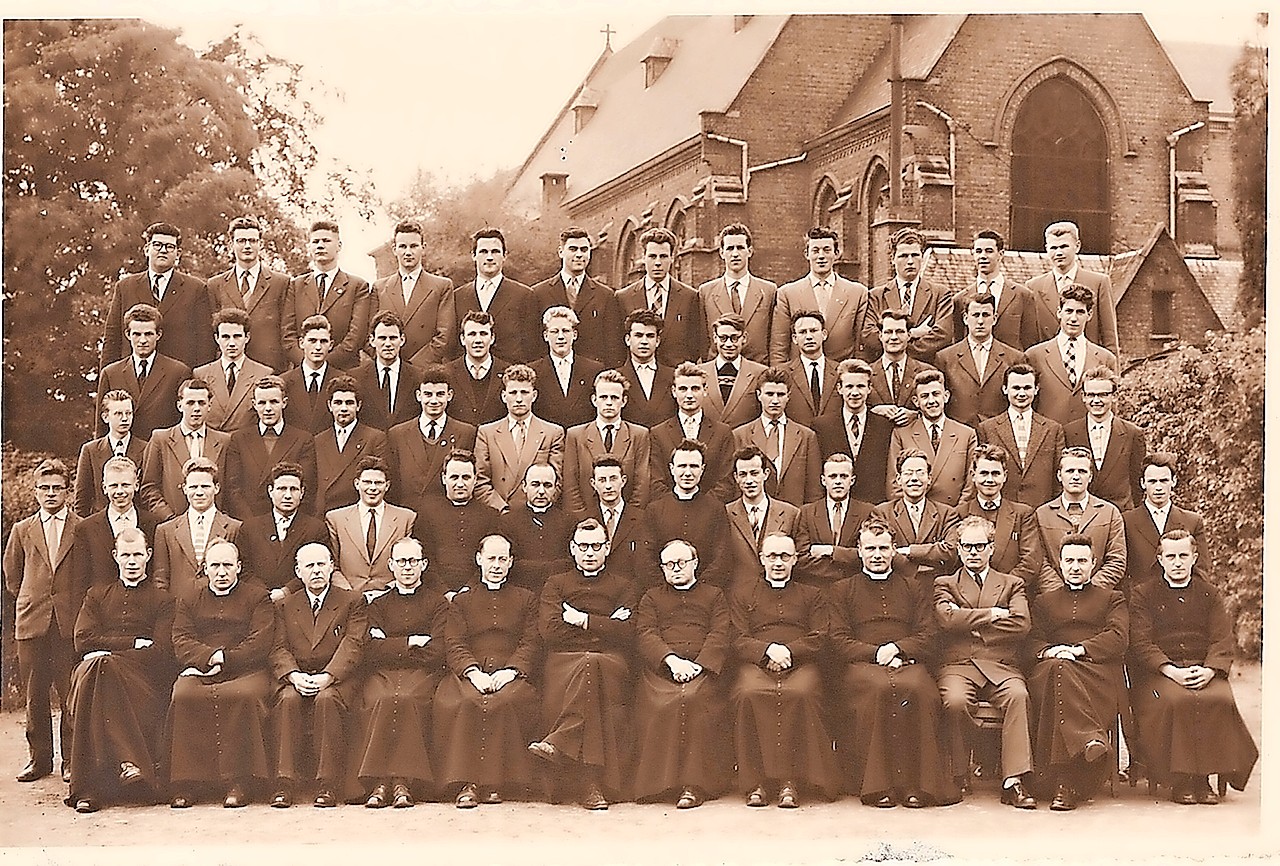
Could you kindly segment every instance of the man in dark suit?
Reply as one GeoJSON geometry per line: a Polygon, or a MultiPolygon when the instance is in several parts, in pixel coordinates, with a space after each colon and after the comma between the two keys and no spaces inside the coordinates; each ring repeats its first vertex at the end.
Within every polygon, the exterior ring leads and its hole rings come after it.
{"type": "Polygon", "coordinates": [[[566,306],[573,310],[579,319],[580,329],[576,351],[609,367],[617,366],[624,358],[622,311],[615,293],[607,286],[586,274],[591,256],[591,243],[589,233],[583,228],[572,226],[561,231],[558,252],[562,265],[559,273],[533,286],[534,308],[542,316],[551,307],[566,306]]]}
{"type": "Polygon", "coordinates": [[[137,465],[141,464],[148,440],[132,436],[133,412],[133,397],[126,391],[117,389],[104,393],[101,400],[103,422],[107,428],[107,434],[82,444],[77,463],[74,498],[74,511],[83,518],[105,507],[107,503],[101,485],[103,467],[112,456],[126,456],[137,465]]]}
{"type": "Polygon", "coordinates": [[[673,372],[672,392],[678,407],[675,416],[651,428],[649,432],[652,464],[650,472],[654,496],[672,488],[674,482],[669,473],[670,453],[685,439],[700,441],[706,446],[704,479],[710,492],[724,502],[731,501],[738,493],[732,478],[732,455],[736,448],[732,429],[705,411],[709,392],[707,371],[700,365],[684,361],[673,372]]]}
{"type": "Polygon", "coordinates": [[[980,441],[1001,446],[1010,457],[1006,465],[1008,477],[1003,491],[1009,498],[1035,508],[1057,495],[1060,489],[1057,474],[1058,462],[1065,440],[1061,424],[1032,410],[1032,405],[1038,393],[1038,372],[1028,364],[1015,364],[1005,371],[1002,389],[1008,403],[1008,410],[979,424],[978,435],[980,441]]]}
{"type": "Polygon", "coordinates": [[[662,341],[663,321],[657,313],[648,309],[639,309],[627,314],[625,343],[629,352],[628,360],[618,368],[629,383],[628,401],[623,414],[624,420],[650,428],[675,415],[676,409],[671,389],[673,383],[673,369],[658,362],[656,355],[662,341]]]}
{"type": "Polygon", "coordinates": [[[360,421],[358,416],[361,404],[357,383],[353,377],[342,374],[332,378],[327,386],[328,406],[333,422],[315,436],[317,483],[313,497],[315,514],[323,514],[330,510],[355,503],[357,498],[355,483],[357,466],[362,458],[369,456],[385,457],[387,437],[385,433],[360,421]]]}
{"type": "Polygon", "coordinates": [[[796,573],[801,579],[825,590],[857,569],[859,561],[858,552],[859,527],[873,510],[872,504],[851,497],[854,479],[854,463],[847,454],[837,452],[824,457],[822,481],[826,496],[801,507],[794,534],[799,558],[796,573]]]}
{"type": "Polygon", "coordinates": [[[312,223],[307,247],[312,266],[311,271],[292,277],[283,306],[281,336],[283,347],[290,362],[295,365],[301,363],[304,354],[298,342],[305,335],[305,323],[312,315],[323,314],[328,321],[333,342],[332,363],[343,369],[353,369],[358,365],[361,351],[367,341],[369,321],[377,303],[367,281],[339,269],[337,260],[341,245],[338,223],[327,220],[319,220],[312,223]]]}
{"type": "Polygon", "coordinates": [[[571,515],[570,526],[588,518],[596,519],[606,529],[610,544],[610,568],[623,576],[638,590],[656,585],[660,575],[657,559],[659,553],[644,509],[626,501],[623,492],[630,481],[619,458],[611,454],[602,454],[593,459],[591,470],[590,486],[593,494],[588,500],[583,510],[571,515]]]}
{"type": "Polygon", "coordinates": [[[657,354],[660,363],[673,368],[684,360],[698,361],[706,356],[707,337],[701,300],[693,288],[671,278],[670,271],[678,243],[674,235],[666,228],[654,227],[642,232],[637,244],[642,253],[645,274],[641,279],[618,291],[618,300],[624,316],[640,309],[651,309],[663,319],[663,338],[657,354]]]}
{"type": "Polygon", "coordinates": [[[163,521],[186,510],[187,504],[183,491],[184,477],[183,467],[192,458],[203,457],[211,461],[221,473],[225,470],[226,452],[231,438],[230,434],[210,428],[204,421],[209,401],[210,387],[204,380],[192,378],[183,382],[177,392],[177,403],[182,418],[176,426],[155,430],[146,449],[142,465],[140,500],[163,521]]]}
{"type": "Polygon", "coordinates": [[[1198,568],[1207,573],[1212,573],[1212,565],[1205,540],[1205,527],[1203,517],[1198,513],[1178,506],[1172,502],[1172,495],[1177,483],[1175,456],[1164,452],[1151,452],[1144,457],[1140,482],[1144,495],[1135,507],[1122,514],[1127,548],[1127,571],[1131,587],[1160,576],[1156,565],[1161,537],[1167,532],[1174,530],[1184,530],[1194,536],[1198,568]]]}
{"type": "Polygon", "coordinates": [[[330,326],[325,316],[317,314],[303,322],[299,346],[302,352],[302,363],[281,375],[287,405],[293,407],[287,412],[290,423],[313,434],[320,432],[331,422],[324,397],[331,376],[341,372],[329,363],[333,345],[330,326]]]}
{"type": "Polygon", "coordinates": [[[708,384],[704,409],[711,418],[722,422],[731,429],[749,421],[759,414],[759,404],[755,396],[757,379],[767,369],[765,365],[745,357],[742,353],[746,324],[741,316],[730,313],[720,317],[712,326],[715,353],[712,358],[698,366],[706,373],[708,384]]]}
{"type": "Polygon", "coordinates": [[[982,230],[973,239],[972,250],[977,272],[976,279],[955,295],[953,306],[953,320],[956,342],[963,340],[966,334],[966,324],[963,319],[971,300],[981,294],[990,294],[997,300],[993,332],[995,339],[1014,348],[1020,352],[1040,341],[1035,298],[1026,286],[1007,280],[1002,272],[1002,258],[1004,250],[1004,238],[995,230],[982,230]]]}
{"type": "Polygon", "coordinates": [[[452,280],[428,273],[422,267],[423,242],[421,224],[403,220],[396,225],[393,234],[393,249],[398,265],[398,272],[376,281],[373,287],[372,310],[394,313],[402,323],[403,355],[416,367],[444,361],[455,338],[455,325],[452,280]]]}
{"type": "Polygon", "coordinates": [[[422,370],[402,357],[405,344],[404,323],[396,313],[384,309],[375,315],[371,324],[370,343],[373,348],[373,357],[364,359],[353,373],[361,403],[360,421],[370,427],[384,432],[392,426],[413,419],[419,411],[415,397],[422,370]]]}
{"type": "Polygon", "coordinates": [[[781,499],[768,496],[766,483],[773,472],[773,464],[757,446],[749,445],[737,449],[733,458],[733,477],[741,495],[724,506],[729,528],[725,540],[727,558],[709,579],[733,597],[749,589],[753,583],[762,579],[764,574],[759,555],[764,539],[779,534],[794,538],[800,514],[799,507],[781,499]]]}
{"type": "MultiPolygon", "coordinates": [[[[1062,539],[1069,534],[1082,534],[1090,539],[1096,571],[1092,582],[1105,588],[1123,588],[1127,561],[1127,552],[1123,518],[1114,505],[1090,493],[1089,486],[1092,475],[1093,459],[1087,448],[1066,447],[1060,456],[1059,471],[1062,494],[1036,508],[1036,522],[1040,532],[1042,550],[1048,551],[1061,548],[1062,539]]],[[[1062,585],[1059,559],[1045,555],[1042,565],[1038,589],[1042,592],[1058,590],[1062,585]]]]}
{"type": "Polygon", "coordinates": [[[147,271],[124,276],[115,284],[105,322],[99,369],[126,357],[125,345],[129,323],[126,313],[138,304],[155,306],[168,325],[167,333],[161,333],[156,351],[191,368],[212,359],[214,352],[208,329],[211,313],[209,294],[203,280],[176,270],[181,246],[181,230],[167,223],[154,223],[143,232],[143,250],[148,262],[147,271]]]}
{"type": "Polygon", "coordinates": [[[267,513],[252,516],[241,524],[236,543],[243,552],[249,576],[269,589],[273,601],[280,602],[288,593],[301,589],[303,585],[294,570],[296,553],[303,546],[310,543],[328,544],[328,528],[322,519],[302,512],[300,507],[306,494],[302,469],[297,463],[278,463],[271,471],[266,493],[272,507],[267,513]]]}
{"type": "Polygon", "coordinates": [[[534,409],[537,415],[567,428],[589,421],[594,415],[594,408],[590,401],[596,375],[605,368],[599,361],[576,352],[574,348],[578,335],[577,328],[579,321],[576,313],[567,306],[555,306],[542,313],[544,339],[549,348],[549,355],[543,355],[530,364],[535,373],[538,382],[542,383],[534,409]]]}
{"type": "Polygon", "coordinates": [[[447,363],[453,392],[453,399],[450,405],[455,417],[476,427],[498,419],[506,413],[502,400],[502,374],[509,364],[493,355],[495,321],[490,314],[478,310],[465,313],[459,325],[459,343],[465,350],[464,355],[447,363]]]}
{"type": "Polygon", "coordinates": [[[724,274],[699,286],[698,291],[703,307],[704,319],[708,327],[708,353],[717,348],[715,325],[722,316],[735,315],[742,319],[743,340],[740,345],[743,356],[764,367],[769,362],[769,339],[777,291],[777,284],[749,273],[748,266],[753,250],[751,233],[746,225],[735,223],[723,227],[718,234],[718,247],[725,266],[724,274]]]}
{"type": "Polygon", "coordinates": [[[876,324],[886,309],[902,310],[908,317],[908,354],[926,363],[932,363],[937,351],[951,342],[953,331],[952,318],[953,310],[951,298],[944,286],[927,281],[921,275],[923,257],[927,244],[922,234],[911,228],[903,228],[894,233],[889,242],[894,281],[870,291],[868,303],[869,310],[862,336],[863,351],[866,357],[873,358],[878,354],[879,330],[876,324]]]}
{"type": "Polygon", "coordinates": [[[575,426],[566,431],[563,471],[563,499],[566,509],[572,513],[586,510],[591,494],[592,467],[595,459],[607,454],[619,459],[630,482],[625,494],[629,504],[642,508],[647,504],[650,492],[651,451],[649,430],[622,419],[621,413],[626,405],[628,382],[617,370],[606,370],[597,375],[592,400],[597,410],[596,418],[590,422],[575,426]]]}
{"type": "Polygon", "coordinates": [[[421,410],[418,417],[395,426],[387,433],[387,461],[391,483],[392,501],[410,508],[427,496],[443,498],[443,491],[439,482],[445,459],[450,452],[456,449],[471,451],[475,449],[476,427],[446,414],[453,395],[448,371],[444,365],[434,364],[425,368],[416,396],[421,410]]]}
{"type": "Polygon", "coordinates": [[[963,315],[969,336],[937,352],[935,364],[944,373],[951,399],[948,407],[952,417],[961,423],[975,428],[979,422],[1001,413],[1006,405],[1001,391],[1005,371],[1009,366],[1025,361],[1021,352],[993,338],[991,325],[994,319],[995,298],[988,294],[972,297],[963,315]]]}
{"type": "MultiPolygon", "coordinates": [[[[530,325],[538,319],[539,311],[535,310],[532,290],[527,286],[503,275],[503,267],[507,253],[504,234],[498,228],[488,227],[473,233],[473,257],[476,267],[476,279],[455,289],[452,295],[454,321],[461,323],[468,312],[483,312],[492,316],[494,341],[501,356],[517,363],[531,363],[540,353],[541,348],[530,325]]],[[[451,360],[461,357],[462,347],[451,339],[446,357],[451,360]]]]}
{"type": "Polygon", "coordinates": [[[1118,329],[1116,315],[1116,301],[1109,276],[1081,268],[1076,258],[1080,248],[1079,229],[1074,222],[1060,221],[1050,224],[1045,231],[1045,248],[1051,263],[1051,270],[1028,281],[1027,286],[1035,298],[1038,327],[1038,342],[1051,339],[1057,330],[1058,320],[1057,314],[1067,288],[1074,285],[1084,286],[1090,293],[1094,315],[1085,328],[1085,335],[1090,341],[1103,347],[1115,356],[1119,356],[1118,329]]]}
{"type": "Polygon", "coordinates": [[[259,337],[253,348],[255,358],[274,372],[282,372],[289,366],[285,351],[281,325],[284,303],[290,281],[287,274],[273,272],[262,260],[261,222],[254,216],[241,216],[232,220],[229,227],[230,245],[234,260],[231,268],[210,278],[207,284],[213,310],[236,308],[246,311],[249,323],[244,327],[247,335],[251,330],[259,337]]]}
{"type": "Polygon", "coordinates": [[[956,564],[959,515],[954,508],[928,498],[931,468],[928,456],[923,451],[907,450],[899,454],[896,462],[897,476],[896,483],[903,497],[889,500],[876,506],[872,511],[892,528],[895,545],[895,568],[903,568],[922,589],[926,589],[937,575],[948,573],[956,564]]]}
{"type": "Polygon", "coordinates": [[[156,529],[159,522],[155,515],[135,502],[135,496],[139,483],[139,471],[137,465],[127,457],[119,456],[107,460],[99,475],[100,487],[105,493],[105,506],[82,519],[76,526],[72,550],[81,586],[86,587],[111,580],[111,567],[116,564],[113,554],[115,538],[124,528],[136,528],[143,532],[149,549],[153,549],[156,529]]]}
{"type": "Polygon", "coordinates": [[[316,471],[314,434],[293,425],[286,425],[284,418],[286,399],[280,377],[270,376],[259,380],[255,387],[254,402],[257,424],[233,432],[226,458],[229,509],[243,520],[253,515],[266,513],[267,505],[262,500],[261,491],[265,489],[273,467],[282,462],[298,463],[303,468],[305,488],[316,489],[316,471]]]}
{"type": "Polygon", "coordinates": [[[814,227],[807,231],[805,237],[805,257],[810,265],[810,272],[803,277],[778,288],[776,305],[770,329],[769,366],[781,366],[799,353],[791,337],[792,319],[800,311],[815,310],[823,314],[830,337],[826,351],[836,361],[864,354],[863,336],[869,312],[868,291],[862,284],[838,275],[834,269],[839,253],[839,234],[829,227],[814,227]]]}
{"type": "Polygon", "coordinates": [[[836,379],[837,361],[825,356],[824,347],[828,337],[825,320],[818,311],[796,311],[792,317],[792,338],[800,353],[785,366],[791,378],[791,398],[788,404],[788,416],[810,428],[814,426],[815,419],[826,414],[840,402],[837,396],[836,379]]]}
{"type": "Polygon", "coordinates": [[[1033,507],[1004,496],[1009,456],[1004,448],[995,444],[981,444],[975,450],[970,473],[975,496],[961,503],[958,510],[961,517],[978,516],[991,521],[996,528],[991,564],[996,570],[1019,577],[1027,585],[1034,586],[1039,576],[1044,553],[1040,548],[1040,538],[1033,507]]]}
{"type": "MultiPolygon", "coordinates": [[[[873,368],[862,359],[847,359],[840,362],[836,372],[837,389],[841,400],[840,408],[817,418],[813,425],[823,459],[838,453],[850,456],[854,464],[853,498],[873,504],[884,501],[888,496],[886,485],[888,452],[894,428],[892,422],[867,408],[873,368]]],[[[850,537],[856,542],[855,534],[850,537]]]]}
{"type": "Polygon", "coordinates": [[[907,353],[909,335],[907,314],[897,310],[886,309],[879,316],[879,336],[882,354],[871,363],[872,370],[869,403],[875,413],[890,420],[897,426],[905,426],[917,417],[912,384],[917,374],[924,370],[934,369],[932,365],[920,361],[907,353]]]}
{"type": "Polygon", "coordinates": [[[1071,286],[1062,291],[1059,313],[1060,329],[1057,336],[1032,346],[1026,353],[1026,362],[1037,370],[1040,388],[1037,408],[1039,412],[1065,426],[1085,416],[1086,411],[1080,395],[1085,371],[1100,365],[1110,366],[1118,371],[1118,357],[1105,348],[1090,341],[1083,335],[1087,324],[1093,317],[1093,298],[1084,286],[1071,286]]]}
{"type": "MultiPolygon", "coordinates": [[[[132,353],[126,357],[108,364],[101,372],[98,382],[99,395],[104,395],[114,390],[127,391],[134,401],[132,435],[142,439],[149,439],[153,430],[177,423],[179,415],[174,398],[180,384],[191,375],[190,366],[156,351],[157,344],[163,333],[162,321],[159,311],[149,304],[138,304],[128,310],[124,318],[124,326],[132,353]]],[[[101,419],[102,407],[100,402],[98,436],[106,433],[106,421],[101,419]]]]}
{"type": "MultiPolygon", "coordinates": [[[[943,374],[937,370],[928,370],[917,374],[914,385],[916,403],[920,410],[919,416],[908,425],[894,430],[889,449],[889,464],[896,465],[897,454],[908,449],[919,450],[928,455],[933,468],[930,484],[930,498],[954,507],[958,504],[967,485],[968,474],[977,440],[975,430],[946,416],[946,408],[950,397],[943,374]]],[[[892,478],[886,478],[888,492],[893,495],[892,478]]]]}
{"type": "Polygon", "coordinates": [[[1087,416],[1064,426],[1066,446],[1088,448],[1093,455],[1095,473],[1090,490],[1096,495],[1111,502],[1123,512],[1133,507],[1134,502],[1142,498],[1141,478],[1146,450],[1145,436],[1140,428],[1115,414],[1114,409],[1120,378],[1114,370],[1104,365],[1086,370],[1082,387],[1082,397],[1087,409],[1087,416]]]}
{"type": "MultiPolygon", "coordinates": [[[[210,402],[206,415],[208,426],[228,433],[250,421],[252,414],[252,393],[254,385],[259,378],[273,374],[273,369],[248,357],[245,352],[251,338],[249,314],[239,307],[232,306],[218,310],[213,317],[214,338],[219,348],[219,358],[195,369],[194,376],[207,382],[210,387],[210,402]]],[[[267,340],[277,339],[279,335],[268,335],[267,340]]]]}

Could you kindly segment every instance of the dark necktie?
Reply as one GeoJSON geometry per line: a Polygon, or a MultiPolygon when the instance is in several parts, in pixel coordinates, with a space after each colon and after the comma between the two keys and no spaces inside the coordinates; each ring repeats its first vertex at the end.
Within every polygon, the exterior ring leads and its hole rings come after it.
{"type": "Polygon", "coordinates": [[[604,444],[606,452],[612,452],[614,441],[614,426],[611,424],[607,424],[604,429],[604,444]]]}
{"type": "Polygon", "coordinates": [[[226,375],[228,393],[230,393],[234,390],[236,382],[236,369],[234,364],[232,364],[227,366],[227,377],[226,375]]]}
{"type": "Polygon", "coordinates": [[[892,385],[892,395],[895,401],[901,402],[902,376],[902,362],[893,362],[892,367],[893,378],[892,385]]]}
{"type": "Polygon", "coordinates": [[[741,281],[735,281],[729,284],[728,288],[732,309],[734,313],[740,315],[742,312],[742,303],[740,298],[738,288],[741,281]]]}
{"type": "Polygon", "coordinates": [[[369,515],[369,519],[366,536],[366,548],[369,561],[373,560],[376,548],[376,513],[370,510],[369,515]]]}
{"type": "Polygon", "coordinates": [[[142,386],[145,382],[148,375],[150,360],[148,359],[144,359],[140,361],[138,375],[139,386],[142,386]]]}
{"type": "Polygon", "coordinates": [[[391,389],[391,384],[390,367],[382,367],[382,376],[381,389],[385,397],[389,414],[394,411],[394,396],[391,389]]]}
{"type": "Polygon", "coordinates": [[[970,571],[969,573],[971,577],[980,589],[982,587],[983,583],[981,575],[977,573],[970,571]]]}
{"type": "Polygon", "coordinates": [[[428,440],[433,443],[437,441],[438,434],[437,429],[437,422],[433,421],[429,422],[428,436],[428,440]]]}
{"type": "Polygon", "coordinates": [[[249,280],[248,272],[244,272],[241,276],[241,287],[242,297],[247,297],[251,290],[249,280]]]}
{"type": "Polygon", "coordinates": [[[810,367],[810,381],[809,383],[815,414],[817,413],[820,405],[820,397],[821,387],[820,378],[818,370],[818,364],[814,363],[810,367]]]}
{"type": "Polygon", "coordinates": [[[931,424],[931,444],[935,455],[937,454],[940,444],[940,424],[931,424]]]}
{"type": "Polygon", "coordinates": [[[158,304],[161,300],[161,276],[156,274],[153,278],[152,290],[153,288],[153,296],[158,304]]]}
{"type": "Polygon", "coordinates": [[[310,375],[310,383],[307,390],[309,394],[316,394],[319,390],[319,379],[320,375],[319,372],[312,372],[310,375]]]}
{"type": "Polygon", "coordinates": [[[319,274],[316,278],[319,296],[321,303],[324,302],[327,292],[326,286],[327,274],[319,274]]]}
{"type": "Polygon", "coordinates": [[[313,616],[313,622],[317,620],[321,605],[321,600],[318,598],[314,598],[311,604],[311,608],[313,616]]]}
{"type": "Polygon", "coordinates": [[[731,364],[723,364],[718,370],[718,376],[720,389],[722,396],[722,402],[726,404],[732,391],[733,383],[736,378],[737,373],[731,364]]]}

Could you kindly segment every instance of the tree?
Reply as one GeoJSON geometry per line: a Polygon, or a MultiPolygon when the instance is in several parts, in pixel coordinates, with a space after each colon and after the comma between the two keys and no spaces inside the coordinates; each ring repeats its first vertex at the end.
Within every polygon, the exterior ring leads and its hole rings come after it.
{"type": "MultiPolygon", "coordinates": [[[[1245,45],[1233,69],[1231,78],[1235,116],[1233,139],[1235,154],[1235,219],[1240,231],[1243,250],[1243,266],[1237,308],[1250,325],[1258,323],[1265,314],[1266,231],[1267,89],[1268,61],[1265,40],[1245,45]]],[[[1260,13],[1257,19],[1260,30],[1265,31],[1268,21],[1267,13],[1260,13]]]]}

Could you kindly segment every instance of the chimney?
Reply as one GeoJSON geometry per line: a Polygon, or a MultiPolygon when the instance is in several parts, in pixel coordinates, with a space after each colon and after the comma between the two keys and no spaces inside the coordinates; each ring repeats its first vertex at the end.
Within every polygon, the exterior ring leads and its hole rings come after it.
{"type": "Polygon", "coordinates": [[[545,173],[541,175],[542,187],[542,208],[544,213],[559,208],[566,198],[568,173],[545,173]]]}

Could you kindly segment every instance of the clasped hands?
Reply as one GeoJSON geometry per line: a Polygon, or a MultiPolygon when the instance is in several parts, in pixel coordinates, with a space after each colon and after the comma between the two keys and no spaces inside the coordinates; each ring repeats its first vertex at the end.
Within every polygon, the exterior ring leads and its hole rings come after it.
{"type": "Polygon", "coordinates": [[[210,677],[215,676],[220,673],[225,662],[225,658],[223,650],[221,648],[214,651],[211,655],[208,662],[209,667],[207,671],[203,671],[194,666],[188,667],[178,674],[181,677],[191,676],[210,677]]]}
{"type": "Polygon", "coordinates": [[[777,643],[770,643],[766,649],[765,654],[767,660],[765,665],[767,669],[775,673],[779,673],[792,667],[793,661],[790,649],[785,645],[777,643]]]}
{"type": "Polygon", "coordinates": [[[670,671],[673,681],[679,683],[686,683],[691,681],[703,672],[703,666],[672,653],[667,656],[664,660],[670,671]]]}
{"type": "Polygon", "coordinates": [[[1185,688],[1192,690],[1198,690],[1206,687],[1216,674],[1215,669],[1201,665],[1193,665],[1182,667],[1167,662],[1159,668],[1162,674],[1185,688]]]}
{"type": "Polygon", "coordinates": [[[477,691],[486,694],[495,693],[517,678],[518,673],[515,669],[507,668],[497,670],[491,673],[486,673],[478,667],[474,667],[463,674],[477,691]]]}
{"type": "Polygon", "coordinates": [[[334,680],[333,676],[327,672],[321,672],[317,674],[310,674],[300,671],[293,671],[288,675],[288,679],[298,693],[305,697],[313,697],[333,684],[334,680]]]}
{"type": "Polygon", "coordinates": [[[1040,655],[1041,659],[1058,659],[1072,661],[1079,660],[1084,654],[1084,648],[1079,646],[1065,645],[1060,644],[1049,647],[1042,651],[1040,655]]]}

